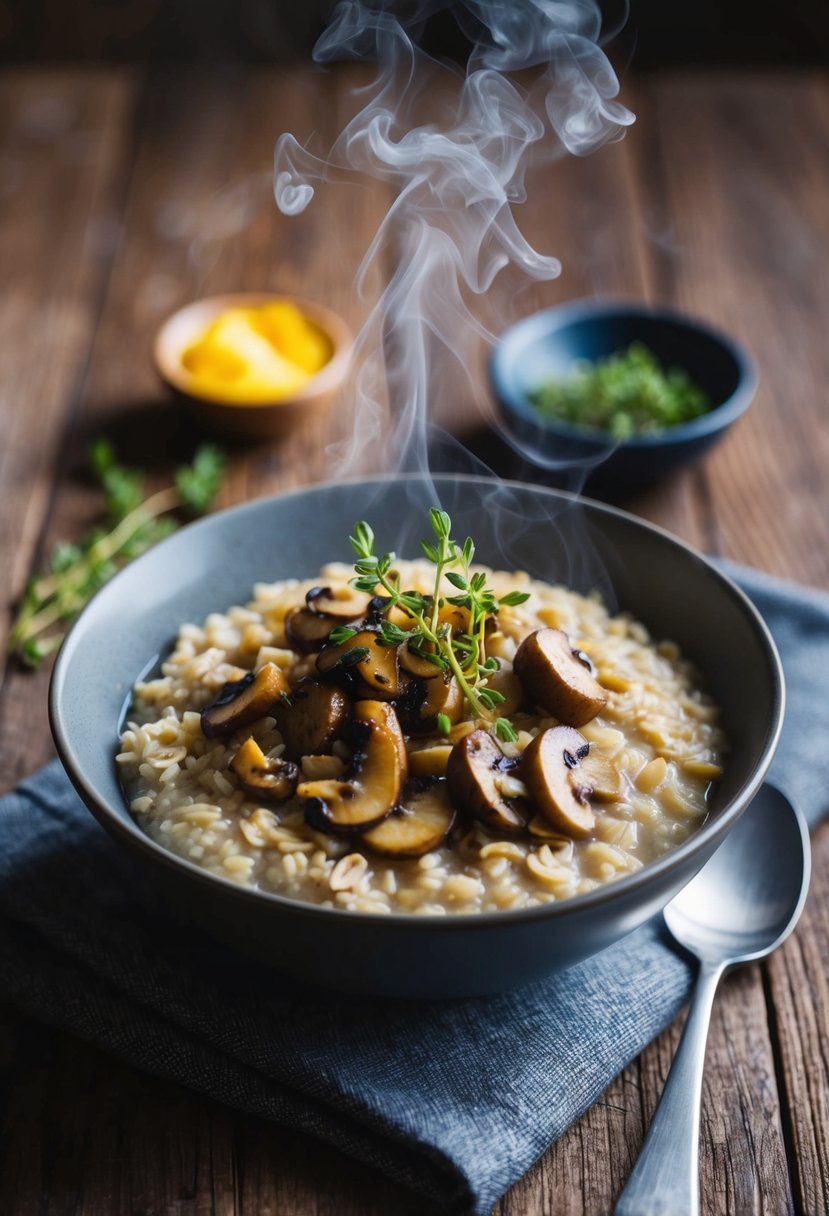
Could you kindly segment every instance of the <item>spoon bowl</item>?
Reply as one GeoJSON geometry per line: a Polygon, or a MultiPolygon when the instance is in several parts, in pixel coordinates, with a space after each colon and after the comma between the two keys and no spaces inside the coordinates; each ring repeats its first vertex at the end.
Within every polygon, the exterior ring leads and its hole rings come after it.
{"type": "Polygon", "coordinates": [[[699,1216],[698,1154],[702,1077],[710,1013],[718,983],[726,969],[766,957],[781,944],[794,928],[805,902],[810,876],[810,846],[807,826],[800,812],[775,786],[765,785],[716,853],[664,911],[664,920],[677,942],[699,959],[700,966],[686,1024],[666,1083],[639,1158],[615,1208],[615,1216],[699,1216]]]}
{"type": "Polygon", "coordinates": [[[808,830],[800,814],[777,788],[767,783],[713,857],[665,909],[664,918],[674,938],[700,959],[729,966],[756,960],[776,949],[790,933],[800,915],[808,887],[810,864],[808,830]]]}

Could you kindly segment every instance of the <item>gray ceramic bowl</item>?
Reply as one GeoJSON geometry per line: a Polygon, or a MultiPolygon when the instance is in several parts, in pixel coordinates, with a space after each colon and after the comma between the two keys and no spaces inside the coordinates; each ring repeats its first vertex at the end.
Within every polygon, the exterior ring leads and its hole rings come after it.
{"type": "Polygon", "coordinates": [[[571,965],[611,944],[658,912],[705,862],[750,802],[763,779],[777,744],[783,709],[782,675],[774,646],[758,614],[739,590],[709,563],[669,535],[616,510],[542,488],[471,478],[414,478],[320,486],[278,498],[259,500],[193,524],[129,566],[98,594],[75,624],[58,658],[50,692],[50,716],[59,753],[75,786],[95,816],[162,890],[165,905],[290,974],[337,988],[407,997],[456,997],[506,990],[571,965]],[[594,587],[644,621],[657,637],[672,637],[704,669],[732,744],[724,777],[714,793],[711,816],[699,831],[671,854],[617,883],[558,904],[513,911],[431,918],[394,914],[381,917],[318,907],[238,887],[166,852],[145,835],[130,817],[115,771],[116,736],[134,680],[171,646],[180,624],[249,599],[254,582],[313,575],[325,561],[347,557],[347,532],[358,517],[373,521],[380,544],[414,556],[424,529],[424,509],[438,499],[453,518],[456,534],[475,536],[480,560],[587,591],[594,587]]]}

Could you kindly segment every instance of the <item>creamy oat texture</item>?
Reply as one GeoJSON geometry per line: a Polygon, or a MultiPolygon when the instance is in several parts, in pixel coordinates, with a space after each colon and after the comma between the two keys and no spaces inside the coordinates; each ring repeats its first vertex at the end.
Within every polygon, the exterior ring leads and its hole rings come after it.
{"type": "MultiPolygon", "coordinates": [[[[528,907],[569,898],[625,876],[680,844],[705,821],[707,791],[719,775],[724,742],[715,705],[701,688],[698,674],[672,641],[652,641],[645,628],[625,615],[611,616],[599,599],[532,580],[524,573],[490,573],[489,580],[498,597],[515,588],[532,593],[526,604],[501,610],[493,651],[508,671],[519,641],[544,625],[561,628],[592,660],[609,699],[602,713],[581,729],[593,752],[608,757],[621,773],[621,796],[610,802],[595,801],[596,827],[592,839],[573,842],[535,818],[527,838],[503,839],[462,818],[449,844],[418,859],[394,859],[360,852],[359,839],[325,834],[305,825],[302,800],[295,798],[279,806],[260,805],[239,787],[229,764],[239,746],[252,733],[266,754],[279,754],[282,740],[271,717],[222,740],[206,739],[198,716],[225,684],[270,661],[283,668],[292,682],[313,670],[314,656],[300,656],[287,647],[283,624],[287,611],[301,604],[313,585],[343,586],[353,571],[342,565],[330,565],[317,579],[256,585],[252,603],[208,616],[203,625],[185,624],[159,678],[138,684],[117,760],[133,814],[149,836],[170,851],[223,878],[302,901],[370,913],[407,912],[438,915],[528,907]]],[[[508,755],[518,756],[538,732],[557,723],[538,714],[514,713],[512,717],[519,742],[501,745],[508,755]]],[[[303,758],[304,778],[341,775],[348,754],[336,743],[334,756],[303,758]]],[[[421,562],[397,562],[403,586],[430,592],[433,567],[421,562]]],[[[521,783],[510,777],[514,796],[523,793],[521,783]]],[[[431,741],[418,739],[408,746],[422,747],[431,741]]],[[[472,726],[459,725],[452,737],[472,726]]]]}

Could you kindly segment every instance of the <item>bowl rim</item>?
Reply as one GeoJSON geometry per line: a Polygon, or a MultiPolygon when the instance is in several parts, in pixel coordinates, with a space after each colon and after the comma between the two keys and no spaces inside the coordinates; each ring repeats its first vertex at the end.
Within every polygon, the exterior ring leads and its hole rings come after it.
{"type": "MultiPolygon", "coordinates": [[[[170,313],[157,329],[152,346],[152,361],[161,380],[177,393],[206,406],[235,411],[254,410],[272,410],[309,401],[335,388],[343,381],[351,359],[354,343],[352,330],[341,315],[323,303],[295,293],[275,290],[269,291],[220,293],[191,300],[170,313]],[[330,338],[333,350],[330,359],[299,388],[287,396],[253,401],[232,401],[198,392],[178,365],[172,353],[173,346],[171,330],[193,316],[201,315],[204,324],[233,307],[252,307],[270,302],[284,300],[296,305],[330,338]]],[[[181,344],[175,344],[175,349],[180,356],[181,344]]]]}
{"type": "MultiPolygon", "coordinates": [[[[260,889],[244,886],[208,871],[164,848],[149,837],[132,817],[124,797],[125,819],[100,797],[74,756],[72,740],[62,720],[61,705],[72,655],[93,605],[98,604],[116,582],[163,547],[173,545],[192,529],[209,530],[218,520],[262,510],[264,506],[315,494],[342,486],[388,485],[391,479],[385,474],[317,483],[238,504],[192,523],[128,565],[94,595],[69,630],[60,649],[51,675],[48,697],[49,722],[61,763],[80,797],[97,820],[119,838],[169,869],[180,870],[212,890],[250,902],[263,902],[298,917],[332,916],[355,926],[395,925],[411,932],[430,925],[435,932],[452,932],[475,925],[494,930],[509,924],[560,918],[637,894],[684,861],[698,854],[747,808],[761,786],[772,761],[782,730],[786,699],[783,669],[774,640],[758,609],[733,580],[697,550],[662,527],[620,509],[571,492],[519,481],[490,478],[472,474],[406,474],[398,475],[393,481],[485,484],[533,492],[552,499],[584,505],[635,524],[682,548],[692,561],[702,564],[740,607],[768,659],[772,690],[771,722],[758,763],[751,777],[725,808],[674,849],[635,872],[590,891],[558,902],[531,907],[425,917],[403,912],[391,912],[379,919],[376,914],[324,907],[260,889]]],[[[111,761],[114,766],[118,727],[115,723],[111,761]]]]}
{"type": "Polygon", "coordinates": [[[505,411],[514,413],[554,435],[610,454],[618,449],[647,451],[713,434],[731,425],[750,405],[756,393],[759,379],[756,361],[741,342],[713,324],[675,308],[633,300],[606,298],[585,298],[560,304],[528,314],[506,329],[498,340],[489,357],[489,376],[495,393],[505,411]],[[659,429],[653,433],[616,440],[600,428],[579,426],[540,414],[524,394],[516,389],[505,369],[506,350],[523,334],[536,332],[539,336],[583,320],[610,318],[614,316],[667,321],[688,331],[702,335],[718,345],[733,361],[737,370],[737,384],[731,395],[696,418],[659,429]],[[554,319],[557,324],[552,328],[548,322],[554,319]]]}

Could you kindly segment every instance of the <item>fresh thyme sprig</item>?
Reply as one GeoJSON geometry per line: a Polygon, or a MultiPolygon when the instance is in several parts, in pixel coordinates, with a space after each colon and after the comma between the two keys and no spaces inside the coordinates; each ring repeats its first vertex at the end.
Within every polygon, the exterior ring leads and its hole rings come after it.
{"type": "Polygon", "coordinates": [[[207,444],[198,449],[191,464],[178,468],[173,485],[144,499],[141,474],[119,464],[110,442],[99,438],[90,448],[90,466],[103,491],[107,526],[94,528],[77,543],[57,542],[49,558],[49,573],[31,580],[22,596],[8,641],[8,654],[17,656],[26,666],[35,668],[62,643],[65,627],[95,593],[117,570],[175,530],[179,524],[169,513],[180,510],[192,516],[204,513],[216,498],[224,474],[225,458],[220,449],[207,444]]]}
{"type": "MultiPolygon", "coordinates": [[[[357,556],[351,587],[376,596],[379,590],[385,593],[378,636],[384,645],[394,646],[406,643],[415,654],[454,675],[474,715],[492,722],[496,735],[504,741],[515,741],[517,735],[509,719],[496,716],[497,706],[505,700],[503,694],[485,685],[499,666],[498,659],[485,655],[486,620],[497,615],[502,605],[516,606],[529,598],[527,593],[514,591],[498,599],[486,585],[486,574],[470,572],[476,546],[468,536],[461,546],[451,537],[451,519],[447,513],[432,507],[429,517],[434,539],[420,541],[423,554],[435,566],[434,587],[431,595],[401,588],[399,576],[393,569],[395,554],[374,555],[375,535],[369,524],[359,520],[349,540],[357,556]],[[449,623],[441,620],[441,611],[448,604],[467,613],[466,628],[453,632],[449,623]],[[387,618],[393,608],[399,609],[412,621],[411,628],[403,628],[387,618]],[[455,596],[442,595],[443,575],[458,592],[455,596]]],[[[355,634],[343,627],[330,639],[342,644],[355,634]]],[[[451,724],[446,714],[437,715],[438,730],[448,734],[451,724]]]]}

